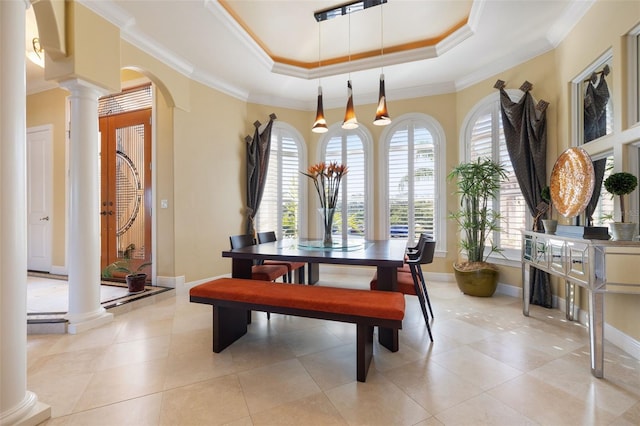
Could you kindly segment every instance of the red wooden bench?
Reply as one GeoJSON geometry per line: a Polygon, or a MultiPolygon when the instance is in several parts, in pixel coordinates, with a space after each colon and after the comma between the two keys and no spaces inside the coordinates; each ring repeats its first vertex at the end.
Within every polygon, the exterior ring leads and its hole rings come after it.
{"type": "Polygon", "coordinates": [[[395,292],[348,289],[342,288],[275,283],[257,280],[230,278],[221,278],[195,286],[190,291],[190,302],[213,305],[213,351],[219,353],[247,332],[247,312],[252,310],[352,323],[357,324],[357,381],[365,382],[373,352],[373,326],[379,326],[394,329],[401,329],[405,311],[405,303],[403,294],[395,292]]]}

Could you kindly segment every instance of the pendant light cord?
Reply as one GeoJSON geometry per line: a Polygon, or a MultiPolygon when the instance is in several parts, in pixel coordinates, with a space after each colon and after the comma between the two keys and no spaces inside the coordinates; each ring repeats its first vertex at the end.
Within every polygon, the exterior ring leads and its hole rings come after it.
{"type": "Polygon", "coordinates": [[[381,38],[381,72],[384,73],[384,63],[383,59],[384,53],[384,27],[383,12],[382,7],[383,9],[383,4],[380,4],[381,20],[381,32],[380,30],[381,38]]]}
{"type": "Polygon", "coordinates": [[[318,34],[319,34],[318,41],[318,74],[319,86],[321,86],[321,23],[318,23],[318,29],[319,27],[318,34]]]}
{"type": "Polygon", "coordinates": [[[350,65],[351,59],[351,46],[350,48],[351,39],[350,41],[351,35],[351,14],[349,10],[348,17],[348,53],[349,73],[349,80],[351,80],[351,69],[350,65]]]}

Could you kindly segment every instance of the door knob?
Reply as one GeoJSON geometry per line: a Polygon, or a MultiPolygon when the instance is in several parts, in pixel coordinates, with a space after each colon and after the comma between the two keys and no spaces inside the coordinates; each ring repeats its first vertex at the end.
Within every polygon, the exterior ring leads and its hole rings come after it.
{"type": "Polygon", "coordinates": [[[44,217],[40,218],[40,221],[49,221],[49,216],[44,217]]]}

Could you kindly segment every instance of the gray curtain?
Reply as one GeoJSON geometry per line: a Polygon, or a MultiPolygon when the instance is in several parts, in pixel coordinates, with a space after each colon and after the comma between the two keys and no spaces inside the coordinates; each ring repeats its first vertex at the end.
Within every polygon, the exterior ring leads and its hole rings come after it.
{"type": "Polygon", "coordinates": [[[594,80],[598,79],[595,75],[590,79],[585,90],[584,101],[584,144],[606,134],[606,108],[609,98],[609,93],[608,86],[605,79],[605,70],[603,70],[599,80],[595,85],[594,80]]]}
{"type": "Polygon", "coordinates": [[[593,161],[594,172],[595,176],[595,181],[592,196],[588,204],[585,209],[586,225],[589,226],[593,226],[593,214],[598,203],[603,181],[606,164],[606,158],[604,158],[599,160],[593,161]]]}
{"type": "Polygon", "coordinates": [[[247,234],[256,236],[255,222],[255,218],[261,202],[267,175],[269,161],[271,133],[273,122],[276,118],[275,114],[271,114],[269,122],[261,134],[259,128],[261,124],[259,121],[254,122],[255,129],[253,139],[249,135],[244,139],[247,143],[246,161],[247,193],[247,234]]]}
{"type": "MultiPolygon", "coordinates": [[[[543,101],[539,104],[539,118],[536,113],[536,106],[529,90],[532,86],[526,82],[521,88],[525,93],[518,103],[513,103],[505,91],[501,86],[500,93],[502,123],[509,155],[519,185],[530,213],[535,218],[538,204],[542,202],[541,191],[546,185],[546,109],[547,103],[543,101]]],[[[532,286],[530,303],[550,308],[552,304],[552,296],[549,275],[535,268],[530,268],[530,274],[532,286]]],[[[541,223],[534,224],[534,230],[541,229],[541,223]]]]}

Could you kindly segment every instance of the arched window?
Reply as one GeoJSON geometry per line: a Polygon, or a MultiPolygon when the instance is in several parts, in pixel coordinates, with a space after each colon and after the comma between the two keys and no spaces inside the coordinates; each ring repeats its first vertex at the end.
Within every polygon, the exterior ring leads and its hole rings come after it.
{"type": "Polygon", "coordinates": [[[320,145],[320,158],[326,162],[337,162],[348,166],[348,174],[342,179],[334,223],[334,232],[338,235],[348,235],[353,238],[362,237],[369,239],[373,238],[373,228],[371,220],[372,197],[367,195],[371,193],[371,141],[372,137],[366,128],[361,125],[356,130],[344,130],[338,125],[333,125],[324,136],[320,145]]]}
{"type": "Polygon", "coordinates": [[[401,116],[385,129],[381,137],[385,152],[381,159],[386,162],[381,170],[385,170],[385,205],[383,229],[387,238],[405,238],[416,241],[420,233],[428,233],[437,241],[438,249],[444,249],[446,239],[444,231],[446,227],[446,206],[444,194],[445,154],[443,147],[445,140],[444,131],[437,121],[430,116],[415,113],[401,116]]]}
{"type": "MultiPolygon", "coordinates": [[[[507,150],[500,112],[499,93],[496,92],[477,104],[470,112],[463,124],[462,141],[462,147],[461,151],[464,155],[463,161],[473,161],[481,157],[489,157],[503,165],[507,171],[508,178],[501,185],[498,198],[494,203],[493,209],[501,214],[501,230],[493,235],[493,242],[504,251],[505,256],[512,259],[519,258],[519,251],[521,247],[521,230],[526,229],[526,223],[528,215],[526,203],[519,187],[507,150]]],[[[510,98],[516,103],[522,95],[522,91],[509,91],[510,98]]]]}
{"type": "Polygon", "coordinates": [[[278,239],[289,237],[298,237],[306,221],[300,220],[306,216],[306,206],[299,201],[304,198],[301,192],[305,188],[301,181],[300,170],[305,170],[306,154],[302,136],[291,126],[280,121],[275,121],[272,127],[270,156],[266,183],[261,203],[256,218],[256,230],[261,232],[274,230],[278,239]]]}

